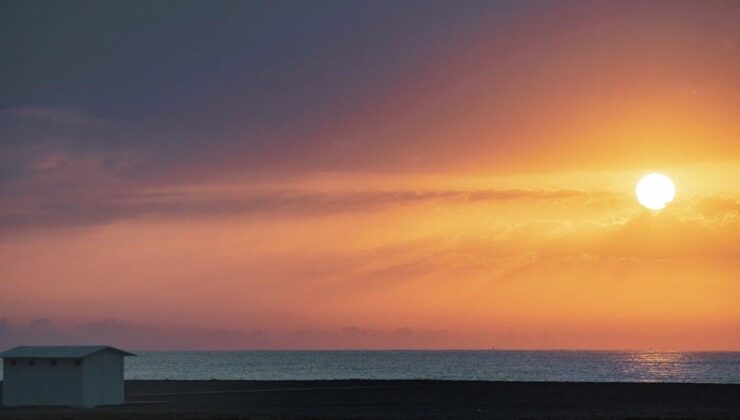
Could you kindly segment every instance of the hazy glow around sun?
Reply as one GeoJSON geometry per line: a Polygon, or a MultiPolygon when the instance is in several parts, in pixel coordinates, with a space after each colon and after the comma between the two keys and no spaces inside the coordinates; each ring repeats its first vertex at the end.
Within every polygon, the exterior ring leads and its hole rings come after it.
{"type": "Polygon", "coordinates": [[[666,205],[674,199],[676,190],[673,181],[666,175],[659,173],[651,173],[642,177],[637,184],[636,189],[636,194],[638,202],[643,206],[652,210],[659,210],[665,208],[666,205]]]}

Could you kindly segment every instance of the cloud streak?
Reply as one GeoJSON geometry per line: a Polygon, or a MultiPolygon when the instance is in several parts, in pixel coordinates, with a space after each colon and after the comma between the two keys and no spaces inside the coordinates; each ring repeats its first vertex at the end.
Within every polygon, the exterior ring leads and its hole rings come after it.
{"type": "Polygon", "coordinates": [[[59,107],[29,106],[22,107],[16,107],[0,109],[0,115],[28,119],[32,119],[62,125],[76,127],[94,127],[103,125],[106,121],[79,110],[59,107]]]}
{"type": "Polygon", "coordinates": [[[90,193],[82,195],[58,195],[30,198],[8,199],[0,212],[0,223],[5,229],[14,230],[93,225],[102,224],[124,219],[149,216],[159,217],[206,218],[233,216],[311,217],[343,213],[378,211],[389,207],[429,203],[457,205],[485,202],[532,202],[571,200],[619,200],[620,194],[605,192],[590,192],[568,189],[549,190],[523,189],[500,189],[502,190],[375,191],[341,192],[281,191],[223,194],[219,196],[162,192],[154,193],[90,193]]]}
{"type": "Polygon", "coordinates": [[[442,330],[421,330],[410,328],[401,328],[390,330],[349,326],[337,329],[261,330],[246,331],[239,329],[203,328],[182,326],[166,327],[141,324],[131,324],[111,319],[79,324],[63,325],[44,318],[33,320],[26,324],[13,324],[4,319],[0,319],[0,351],[19,345],[78,345],[82,343],[103,343],[123,348],[141,350],[261,350],[303,348],[326,349],[364,349],[385,348],[390,343],[397,348],[449,348],[462,339],[469,342],[471,338],[483,341],[488,339],[485,334],[457,334],[442,330]]]}

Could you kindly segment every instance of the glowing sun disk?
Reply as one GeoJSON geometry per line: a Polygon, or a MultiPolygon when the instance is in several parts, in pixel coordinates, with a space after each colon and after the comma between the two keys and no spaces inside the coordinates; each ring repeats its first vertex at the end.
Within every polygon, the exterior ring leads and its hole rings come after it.
{"type": "Polygon", "coordinates": [[[666,205],[674,199],[676,190],[673,181],[666,175],[659,173],[651,173],[642,177],[637,184],[636,189],[636,194],[638,202],[643,206],[652,210],[659,210],[665,208],[666,205]]]}

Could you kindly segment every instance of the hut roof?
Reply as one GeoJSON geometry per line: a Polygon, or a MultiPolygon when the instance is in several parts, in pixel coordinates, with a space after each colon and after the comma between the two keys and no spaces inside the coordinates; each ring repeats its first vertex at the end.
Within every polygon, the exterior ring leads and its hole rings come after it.
{"type": "Polygon", "coordinates": [[[112,350],[120,353],[126,356],[136,356],[135,354],[109,346],[20,346],[11,349],[4,352],[0,353],[0,358],[83,358],[98,352],[106,350],[112,350]]]}

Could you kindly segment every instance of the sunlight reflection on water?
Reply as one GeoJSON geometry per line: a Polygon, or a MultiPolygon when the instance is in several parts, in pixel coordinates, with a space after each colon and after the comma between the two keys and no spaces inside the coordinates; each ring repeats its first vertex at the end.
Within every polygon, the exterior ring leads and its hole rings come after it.
{"type": "Polygon", "coordinates": [[[690,354],[679,352],[641,352],[637,353],[625,353],[622,362],[624,371],[628,376],[634,378],[635,381],[648,382],[679,382],[689,378],[701,377],[701,372],[711,360],[705,357],[699,358],[692,358],[690,354]]]}

